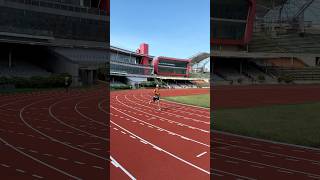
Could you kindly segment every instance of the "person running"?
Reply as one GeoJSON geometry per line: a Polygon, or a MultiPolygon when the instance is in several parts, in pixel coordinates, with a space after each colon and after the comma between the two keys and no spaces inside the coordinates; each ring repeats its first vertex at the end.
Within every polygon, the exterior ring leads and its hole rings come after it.
{"type": "Polygon", "coordinates": [[[154,95],[152,99],[152,100],[149,101],[149,105],[153,100],[154,104],[156,101],[158,105],[158,110],[161,111],[160,104],[160,96],[159,85],[156,85],[156,87],[153,91],[154,95]]]}
{"type": "Polygon", "coordinates": [[[65,79],[65,85],[64,83],[66,92],[70,91],[69,90],[70,83],[70,79],[69,78],[71,77],[66,76],[65,79]]]}

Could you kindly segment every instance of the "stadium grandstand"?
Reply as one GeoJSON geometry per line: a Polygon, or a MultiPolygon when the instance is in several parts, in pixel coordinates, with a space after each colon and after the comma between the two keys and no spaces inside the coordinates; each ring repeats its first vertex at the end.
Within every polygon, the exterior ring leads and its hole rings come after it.
{"type": "Polygon", "coordinates": [[[109,26],[109,1],[87,0],[63,0],[0,0],[0,75],[7,78],[14,77],[28,77],[39,76],[44,77],[57,74],[65,73],[71,75],[72,79],[72,86],[78,86],[84,84],[92,84],[96,82],[98,75],[98,68],[105,67],[108,62],[109,33],[106,33],[109,26]]]}
{"type": "Polygon", "coordinates": [[[167,57],[161,56],[157,57],[149,55],[149,45],[145,43],[142,43],[139,48],[135,51],[117,47],[111,45],[110,52],[110,77],[111,87],[116,88],[136,88],[142,86],[154,86],[155,84],[159,84],[164,87],[169,88],[184,88],[205,87],[209,86],[208,82],[208,78],[204,80],[204,78],[200,77],[191,77],[192,65],[193,59],[188,58],[186,59],[167,57]]]}
{"type": "Polygon", "coordinates": [[[319,74],[320,56],[320,25],[319,16],[320,0],[216,0],[211,3],[211,39],[211,56],[214,60],[212,65],[213,71],[214,83],[219,84],[233,84],[264,83],[273,84],[281,82],[286,78],[288,82],[303,83],[318,83],[320,78],[319,74]]]}

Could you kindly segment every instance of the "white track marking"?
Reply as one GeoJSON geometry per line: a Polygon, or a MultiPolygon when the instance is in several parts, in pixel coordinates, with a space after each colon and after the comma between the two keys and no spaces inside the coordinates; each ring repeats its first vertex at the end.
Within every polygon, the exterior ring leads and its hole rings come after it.
{"type": "Polygon", "coordinates": [[[217,153],[211,153],[214,155],[222,157],[225,157],[236,160],[248,163],[248,162],[253,164],[258,165],[256,164],[268,167],[274,168],[278,170],[282,170],[292,172],[298,173],[306,175],[318,176],[320,175],[305,172],[303,171],[294,170],[286,168],[281,167],[268,164],[262,163],[257,162],[243,159],[230,156],[217,153]]]}
{"type": "Polygon", "coordinates": [[[135,180],[137,179],[122,166],[111,156],[110,155],[111,162],[115,167],[119,168],[124,172],[125,172],[126,175],[130,177],[131,180],[135,180]]]}
{"type": "MultiPolygon", "coordinates": [[[[127,116],[142,122],[144,122],[144,123],[157,128],[163,131],[166,131],[168,133],[174,133],[170,131],[159,127],[154,125],[138,119],[123,112],[117,108],[116,108],[112,106],[110,107],[121,113],[127,116]]],[[[202,145],[208,147],[210,147],[210,145],[194,140],[186,137],[182,135],[178,134],[175,133],[175,134],[183,139],[184,139],[188,140],[187,139],[191,141],[202,145]]]]}
{"type": "MultiPolygon", "coordinates": [[[[132,109],[135,109],[137,111],[139,111],[149,115],[152,116],[167,120],[168,122],[170,121],[175,123],[177,124],[180,123],[166,118],[162,117],[152,114],[138,110],[137,109],[138,108],[134,108],[121,102],[118,98],[118,96],[116,96],[116,100],[123,105],[132,109]]],[[[193,129],[194,128],[196,130],[207,133],[211,133],[210,132],[209,130],[205,130],[200,128],[195,127],[184,124],[183,124],[184,126],[189,127],[193,129]]],[[[180,124],[182,124],[181,122],[180,124]]]]}
{"type": "MultiPolygon", "coordinates": [[[[290,158],[298,160],[302,160],[311,162],[316,163],[320,163],[320,161],[313,160],[299,157],[292,156],[278,153],[271,152],[264,150],[257,149],[255,148],[251,148],[246,146],[236,145],[231,144],[218,141],[212,141],[214,142],[225,145],[228,145],[228,147],[234,147],[236,148],[249,150],[253,151],[260,152],[268,154],[270,154],[278,156],[290,158]]],[[[275,156],[270,156],[273,157],[275,156]]]]}
{"type": "Polygon", "coordinates": [[[59,143],[70,148],[74,149],[92,156],[100,159],[107,160],[109,160],[105,157],[103,157],[93,153],[87,151],[73,146],[65,143],[63,142],[40,131],[31,126],[30,124],[26,122],[22,114],[23,114],[24,109],[37,103],[48,100],[49,99],[44,99],[46,100],[42,100],[35,102],[34,102],[23,107],[20,111],[19,115],[22,122],[31,129],[36,132],[49,139],[54,142],[59,143]]]}
{"type": "Polygon", "coordinates": [[[69,98],[67,99],[63,99],[65,100],[55,102],[55,103],[50,105],[49,108],[49,112],[50,116],[60,123],[70,128],[81,132],[91,136],[92,137],[98,138],[103,140],[106,141],[109,139],[105,138],[104,138],[93,134],[86,131],[84,131],[78,128],[72,126],[62,121],[58,118],[52,113],[52,108],[57,104],[62,102],[63,101],[68,100],[73,98],[69,98]]]}
{"type": "Polygon", "coordinates": [[[220,172],[218,173],[226,174],[238,177],[242,179],[253,180],[257,180],[254,178],[247,177],[232,173],[227,172],[220,170],[214,169],[210,169],[213,171],[220,172]]]}
{"type": "Polygon", "coordinates": [[[1,138],[0,137],[0,141],[1,141],[8,146],[21,154],[41,164],[54,170],[71,178],[81,180],[81,178],[77,177],[66,172],[57,168],[42,161],[26,153],[25,153],[22,151],[16,148],[12,145],[7,142],[1,138]]]}
{"type": "MultiPolygon", "coordinates": [[[[133,180],[135,180],[137,179],[133,176],[122,166],[110,155],[111,162],[115,167],[119,167],[123,172],[133,180]]],[[[79,111],[75,111],[78,113],[83,117],[86,119],[96,122],[101,125],[106,126],[106,124],[98,122],[99,121],[96,121],[89,117],[83,114],[79,111]]],[[[108,113],[101,107],[101,103],[105,101],[101,101],[98,105],[99,105],[98,108],[103,112],[108,113]]],[[[91,166],[98,169],[103,169],[102,167],[96,166],[91,166]]],[[[121,131],[121,132],[125,134],[125,132],[121,131]]],[[[76,106],[75,109],[77,109],[76,106]]],[[[110,127],[111,129],[111,126],[110,127]]]]}
{"type": "Polygon", "coordinates": [[[161,147],[155,145],[148,141],[134,134],[128,130],[115,123],[111,120],[110,121],[110,122],[124,131],[125,131],[133,136],[134,136],[140,140],[144,141],[151,145],[153,147],[157,148],[159,151],[159,149],[163,152],[176,159],[197,169],[207,174],[210,174],[210,172],[195,165],[175,155],[167,151],[162,148],[159,148],[161,147]]]}
{"type": "Polygon", "coordinates": [[[200,154],[196,156],[198,158],[202,156],[208,152],[202,152],[204,153],[200,153],[200,154]]]}
{"type": "MultiPolygon", "coordinates": [[[[175,115],[179,118],[187,118],[195,122],[198,122],[206,124],[210,124],[210,122],[206,121],[204,121],[192,118],[179,115],[177,115],[173,113],[167,112],[163,112],[166,114],[168,114],[172,116],[173,115],[175,115]]],[[[136,104],[140,105],[149,109],[153,109],[154,111],[154,108],[151,108],[142,104],[136,103],[135,102],[130,100],[126,97],[125,97],[126,99],[135,104],[136,104]]],[[[140,99],[136,98],[133,94],[133,97],[137,99],[138,100],[140,99]]],[[[186,111],[185,113],[187,113],[186,111]]]]}
{"type": "MultiPolygon", "coordinates": [[[[210,110],[210,108],[207,108],[193,105],[181,103],[167,100],[165,99],[161,99],[161,101],[170,102],[165,104],[177,104],[182,105],[181,108],[189,109],[191,108],[186,108],[182,106],[188,106],[194,108],[199,108],[204,110],[193,109],[191,110],[196,113],[191,113],[189,114],[194,114],[198,115],[199,117],[199,114],[195,114],[197,113],[208,113],[208,110],[210,110]],[[197,112],[194,111],[199,111],[197,112]]],[[[200,115],[201,116],[208,118],[210,118],[210,116],[206,116],[200,115]]],[[[140,95],[142,97],[146,97],[141,94],[140,95]]],[[[147,99],[149,98],[144,98],[147,99]]],[[[151,99],[151,96],[150,97],[151,99]]]]}

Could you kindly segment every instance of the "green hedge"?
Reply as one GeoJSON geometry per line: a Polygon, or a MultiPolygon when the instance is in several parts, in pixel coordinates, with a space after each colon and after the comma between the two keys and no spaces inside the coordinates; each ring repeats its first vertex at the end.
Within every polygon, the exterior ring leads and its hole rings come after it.
{"type": "Polygon", "coordinates": [[[110,84],[110,88],[113,89],[120,89],[118,90],[125,89],[131,89],[131,86],[129,85],[124,85],[114,84],[110,84]]]}
{"type": "Polygon", "coordinates": [[[155,87],[157,83],[154,81],[148,81],[140,83],[140,86],[143,87],[155,87]]]}
{"type": "Polygon", "coordinates": [[[283,75],[279,77],[278,76],[278,81],[279,83],[283,82],[288,83],[292,83],[294,79],[293,78],[292,76],[288,75],[283,75]]]}
{"type": "Polygon", "coordinates": [[[65,74],[60,74],[52,75],[48,77],[34,76],[29,78],[23,77],[10,77],[12,78],[4,77],[0,77],[0,84],[12,84],[16,87],[14,88],[53,88],[64,87],[65,85],[65,77],[68,76],[69,78],[69,84],[73,83],[72,82],[72,78],[69,74],[63,73],[65,74]]]}

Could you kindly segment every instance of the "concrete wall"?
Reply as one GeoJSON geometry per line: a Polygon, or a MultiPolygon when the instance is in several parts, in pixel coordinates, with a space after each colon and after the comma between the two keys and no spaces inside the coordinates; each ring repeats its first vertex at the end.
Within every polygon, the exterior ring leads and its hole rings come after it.
{"type": "Polygon", "coordinates": [[[71,86],[80,86],[81,84],[79,81],[79,65],[71,61],[67,60],[63,57],[52,53],[52,55],[49,59],[47,63],[47,68],[53,72],[54,73],[69,73],[72,77],[72,82],[71,86]]]}

